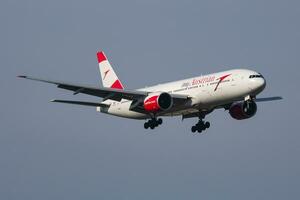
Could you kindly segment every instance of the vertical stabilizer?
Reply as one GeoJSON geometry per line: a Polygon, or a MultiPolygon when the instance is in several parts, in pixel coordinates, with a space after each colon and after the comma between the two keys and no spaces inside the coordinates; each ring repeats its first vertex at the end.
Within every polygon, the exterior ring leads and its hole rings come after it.
{"type": "Polygon", "coordinates": [[[98,60],[100,73],[101,73],[102,83],[104,87],[118,89],[124,89],[123,85],[117,76],[104,53],[105,52],[97,52],[97,56],[98,60]]]}

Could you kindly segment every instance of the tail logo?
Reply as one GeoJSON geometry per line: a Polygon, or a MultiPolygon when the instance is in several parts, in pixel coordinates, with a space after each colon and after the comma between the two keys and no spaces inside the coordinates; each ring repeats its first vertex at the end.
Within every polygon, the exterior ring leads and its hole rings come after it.
{"type": "Polygon", "coordinates": [[[107,75],[110,71],[109,68],[108,70],[104,72],[104,76],[103,79],[104,81],[107,75]]]}

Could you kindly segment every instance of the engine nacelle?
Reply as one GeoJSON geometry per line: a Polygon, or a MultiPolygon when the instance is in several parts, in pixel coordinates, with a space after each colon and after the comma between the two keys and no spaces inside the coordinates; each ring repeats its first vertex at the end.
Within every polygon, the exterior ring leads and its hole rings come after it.
{"type": "Polygon", "coordinates": [[[154,112],[164,111],[170,109],[173,105],[173,100],[170,94],[164,92],[162,93],[153,93],[149,95],[149,96],[145,98],[144,103],[144,109],[149,112],[154,112]]]}
{"type": "Polygon", "coordinates": [[[247,100],[249,101],[238,102],[233,104],[232,105],[229,110],[229,112],[232,118],[239,120],[247,119],[252,117],[256,114],[257,108],[257,106],[255,102],[251,100],[247,100]]]}

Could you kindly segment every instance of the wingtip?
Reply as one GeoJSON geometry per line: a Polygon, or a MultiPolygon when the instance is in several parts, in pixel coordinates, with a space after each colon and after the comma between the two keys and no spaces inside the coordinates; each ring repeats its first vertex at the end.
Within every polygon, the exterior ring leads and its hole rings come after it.
{"type": "Polygon", "coordinates": [[[283,97],[282,96],[278,96],[273,98],[276,100],[283,100],[283,97]]]}

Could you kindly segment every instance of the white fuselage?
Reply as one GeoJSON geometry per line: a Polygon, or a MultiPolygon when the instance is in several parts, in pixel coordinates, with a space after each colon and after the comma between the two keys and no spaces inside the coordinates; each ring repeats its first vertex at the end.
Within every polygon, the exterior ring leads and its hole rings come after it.
{"type": "MultiPolygon", "coordinates": [[[[211,74],[196,77],[173,82],[166,83],[140,89],[138,89],[139,91],[156,92],[166,92],[170,94],[188,95],[190,99],[189,102],[179,108],[174,107],[171,112],[160,114],[163,116],[169,116],[184,115],[201,111],[209,111],[226,104],[243,100],[249,96],[255,96],[261,92],[265,87],[266,83],[264,77],[254,78],[249,77],[253,75],[260,75],[257,72],[245,69],[235,69],[227,71],[211,74]]],[[[132,101],[123,99],[120,102],[111,100],[104,101],[105,104],[110,104],[110,107],[106,109],[102,109],[98,108],[97,110],[105,113],[121,117],[137,119],[145,119],[150,118],[150,115],[131,111],[129,109],[132,101]]]]}

